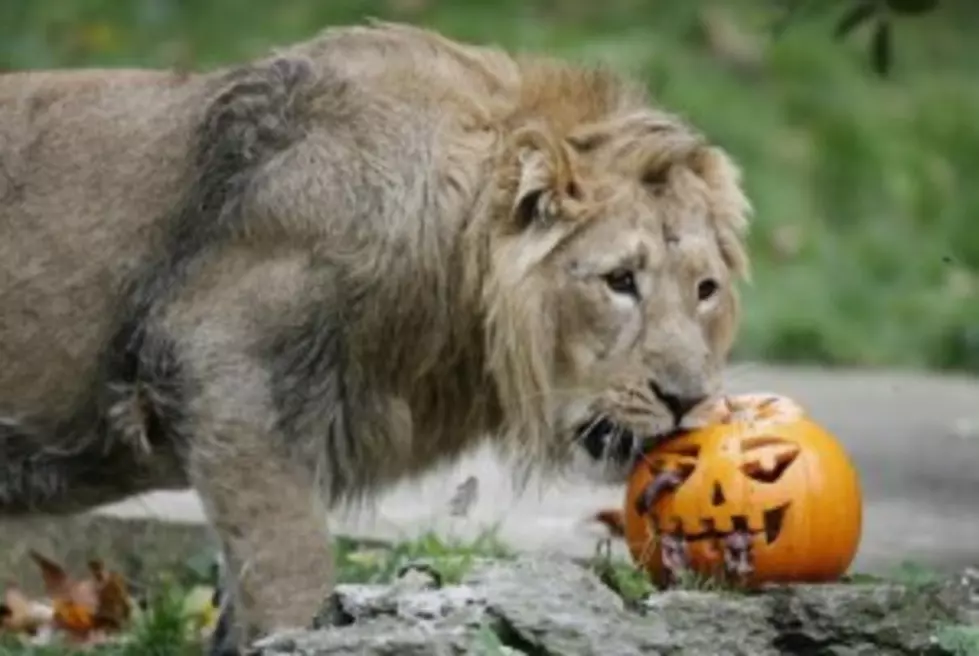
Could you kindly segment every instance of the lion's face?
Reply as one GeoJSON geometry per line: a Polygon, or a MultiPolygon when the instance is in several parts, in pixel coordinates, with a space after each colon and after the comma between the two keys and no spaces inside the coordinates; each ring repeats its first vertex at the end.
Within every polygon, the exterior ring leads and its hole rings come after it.
{"type": "MultiPolygon", "coordinates": [[[[535,345],[533,355],[525,348],[517,348],[518,357],[537,361],[538,388],[546,389],[549,430],[548,455],[560,459],[578,454],[599,465],[604,476],[622,476],[642,442],[698,425],[712,398],[720,392],[722,370],[733,341],[740,311],[735,285],[746,264],[739,237],[746,205],[736,185],[736,172],[719,150],[702,149],[650,176],[600,160],[601,172],[579,161],[576,174],[561,181],[560,187],[523,196],[521,230],[500,239],[499,277],[512,281],[508,291],[522,301],[508,304],[510,326],[525,332],[511,338],[535,345]]],[[[526,376],[535,372],[510,369],[508,375],[526,376]]]]}
{"type": "Polygon", "coordinates": [[[619,197],[608,203],[606,216],[596,218],[554,253],[536,274],[551,285],[549,304],[555,313],[557,364],[552,385],[556,391],[557,429],[570,435],[592,459],[602,462],[624,460],[636,446],[636,438],[655,437],[697,424],[698,410],[720,390],[720,374],[732,342],[738,309],[733,273],[725,262],[705,207],[691,202],[678,202],[669,213],[646,190],[634,185],[620,188],[619,197]]]}

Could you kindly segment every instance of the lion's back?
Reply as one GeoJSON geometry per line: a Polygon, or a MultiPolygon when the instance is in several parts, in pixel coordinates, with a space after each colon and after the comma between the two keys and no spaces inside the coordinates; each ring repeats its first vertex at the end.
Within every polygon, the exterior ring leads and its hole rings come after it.
{"type": "MultiPolygon", "coordinates": [[[[0,74],[0,363],[0,414],[54,417],[69,408],[92,383],[98,356],[118,319],[118,305],[126,286],[139,271],[151,249],[165,249],[165,224],[185,193],[194,187],[194,161],[204,137],[197,130],[222,94],[232,93],[237,78],[233,70],[194,75],[142,70],[81,70],[0,74]]],[[[326,111],[332,150],[354,143],[371,150],[370,163],[382,165],[384,175],[356,178],[356,166],[342,172],[348,179],[335,184],[334,196],[356,182],[356,202],[389,205],[419,202],[430,167],[420,174],[417,162],[431,158],[438,128],[429,118],[446,112],[445,95],[465,78],[467,53],[447,55],[455,46],[425,44],[431,36],[410,31],[341,29],[322,40],[296,44],[284,56],[310,61],[318,79],[309,89],[330,100],[313,102],[311,111],[326,111]],[[341,117],[329,84],[352,86],[353,109],[341,117]],[[401,182],[379,190],[374,188],[377,176],[401,182]],[[410,71],[416,75],[412,85],[401,79],[410,71]]],[[[273,58],[240,63],[239,72],[266,65],[273,58]]],[[[400,225],[387,215],[375,219],[379,230],[400,225]]],[[[463,178],[474,175],[479,161],[465,161],[463,178]]],[[[274,202],[292,203],[271,192],[274,202]]]]}
{"type": "Polygon", "coordinates": [[[156,237],[160,219],[180,188],[200,84],[193,77],[183,83],[176,74],[147,71],[114,71],[88,70],[0,74],[0,363],[0,414],[13,412],[18,415],[51,414],[51,402],[69,404],[88,383],[96,354],[111,323],[115,298],[156,237]]]}

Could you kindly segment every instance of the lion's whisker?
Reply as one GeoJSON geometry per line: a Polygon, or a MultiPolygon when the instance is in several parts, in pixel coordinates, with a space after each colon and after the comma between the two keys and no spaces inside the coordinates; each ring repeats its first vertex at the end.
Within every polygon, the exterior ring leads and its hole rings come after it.
{"type": "Polygon", "coordinates": [[[758,363],[748,362],[740,362],[729,365],[724,372],[729,382],[733,382],[743,380],[745,376],[760,370],[758,363]]]}
{"type": "Polygon", "coordinates": [[[588,423],[579,430],[575,431],[574,436],[574,442],[582,441],[583,442],[599,423],[607,419],[603,414],[597,414],[588,423]]]}

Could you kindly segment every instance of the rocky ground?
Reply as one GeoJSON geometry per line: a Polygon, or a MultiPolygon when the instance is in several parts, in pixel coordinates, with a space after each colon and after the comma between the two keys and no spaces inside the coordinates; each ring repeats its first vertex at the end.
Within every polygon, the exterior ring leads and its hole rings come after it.
{"type": "Polygon", "coordinates": [[[458,585],[438,587],[437,582],[414,573],[389,586],[343,585],[327,602],[310,631],[277,634],[257,643],[252,656],[355,656],[444,656],[462,654],[549,656],[630,656],[639,654],[672,656],[893,655],[947,656],[973,654],[979,645],[979,570],[968,570],[944,580],[918,584],[877,582],[775,587],[756,592],[677,590],[653,594],[637,602],[627,603],[588,569],[565,557],[539,555],[478,564],[458,585]]]}

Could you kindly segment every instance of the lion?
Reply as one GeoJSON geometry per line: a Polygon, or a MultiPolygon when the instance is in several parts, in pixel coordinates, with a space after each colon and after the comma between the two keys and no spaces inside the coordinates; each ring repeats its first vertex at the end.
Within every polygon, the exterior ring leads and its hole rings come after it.
{"type": "Polygon", "coordinates": [[[151,490],[194,488],[222,549],[225,602],[212,653],[233,653],[272,631],[305,626],[335,583],[326,514],[342,502],[370,497],[488,440],[521,468],[563,472],[583,458],[608,477],[622,476],[643,445],[697,424],[700,411],[716,395],[740,317],[737,283],[749,274],[745,239],[751,211],[734,159],[680,118],[652,104],[642,85],[609,69],[458,41],[423,27],[377,21],[333,28],[244,64],[204,71],[106,70],[18,72],[0,77],[0,516],[75,513],[151,490]]]}

